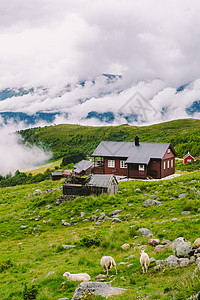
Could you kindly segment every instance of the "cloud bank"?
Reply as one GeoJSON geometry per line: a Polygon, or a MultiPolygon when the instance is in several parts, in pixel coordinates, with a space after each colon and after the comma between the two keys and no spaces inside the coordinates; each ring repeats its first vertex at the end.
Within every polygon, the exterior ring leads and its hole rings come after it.
{"type": "Polygon", "coordinates": [[[14,172],[17,170],[23,171],[24,170],[30,170],[40,165],[45,163],[51,157],[50,153],[45,153],[43,150],[36,146],[30,147],[21,143],[22,141],[20,137],[16,133],[12,133],[12,130],[17,128],[10,126],[4,127],[0,127],[0,134],[1,138],[0,147],[0,174],[3,175],[7,174],[10,172],[14,172]]]}

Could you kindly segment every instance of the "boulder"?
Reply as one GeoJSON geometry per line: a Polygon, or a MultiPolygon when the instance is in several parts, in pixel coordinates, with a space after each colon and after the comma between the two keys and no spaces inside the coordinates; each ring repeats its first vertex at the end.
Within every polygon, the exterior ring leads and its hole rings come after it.
{"type": "Polygon", "coordinates": [[[162,205],[162,202],[156,200],[150,199],[146,199],[148,200],[145,200],[143,205],[145,206],[143,207],[148,207],[158,205],[162,205]]]}
{"type": "Polygon", "coordinates": [[[114,223],[118,223],[123,222],[118,218],[116,217],[112,219],[113,224],[114,223]]]}
{"type": "Polygon", "coordinates": [[[179,261],[180,267],[186,267],[190,264],[190,260],[187,258],[180,258],[179,261]]]}
{"type": "Polygon", "coordinates": [[[166,260],[165,258],[165,262],[166,266],[173,267],[174,267],[178,266],[179,260],[176,256],[172,255],[170,255],[166,260]]]}
{"type": "Polygon", "coordinates": [[[190,211],[185,211],[181,212],[181,215],[189,215],[190,213],[190,211]]]}
{"type": "Polygon", "coordinates": [[[148,244],[154,247],[160,244],[160,240],[158,239],[149,239],[148,244]]]}
{"type": "Polygon", "coordinates": [[[146,228],[140,228],[138,231],[139,234],[143,236],[148,237],[153,236],[152,232],[148,229],[146,228]]]}
{"type": "Polygon", "coordinates": [[[130,244],[126,243],[124,244],[120,247],[124,250],[129,250],[130,248],[130,244]]]}
{"type": "Polygon", "coordinates": [[[104,282],[81,282],[76,289],[72,298],[72,300],[78,300],[83,298],[87,295],[98,295],[104,297],[110,297],[114,295],[119,295],[125,292],[127,290],[122,288],[117,287],[113,287],[113,286],[104,282]]]}
{"type": "Polygon", "coordinates": [[[191,252],[192,248],[192,246],[190,242],[187,242],[185,238],[181,237],[180,237],[176,239],[175,239],[170,246],[170,247],[174,252],[175,255],[180,258],[186,256],[184,255],[188,255],[191,252]]]}
{"type": "Polygon", "coordinates": [[[197,238],[194,242],[192,246],[192,248],[196,249],[200,247],[200,238],[197,238]]]}

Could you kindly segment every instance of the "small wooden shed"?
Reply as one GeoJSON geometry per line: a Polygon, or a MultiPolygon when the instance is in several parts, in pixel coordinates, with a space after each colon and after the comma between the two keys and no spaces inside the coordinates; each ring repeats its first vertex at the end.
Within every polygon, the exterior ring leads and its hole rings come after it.
{"type": "Polygon", "coordinates": [[[60,180],[63,176],[62,172],[52,172],[51,175],[53,181],[60,180]]]}
{"type": "Polygon", "coordinates": [[[183,158],[183,164],[190,163],[196,159],[189,153],[189,150],[188,152],[183,158]]]}
{"type": "Polygon", "coordinates": [[[116,194],[118,190],[118,183],[116,178],[114,175],[100,174],[102,175],[97,174],[93,174],[85,178],[79,178],[75,177],[74,180],[66,180],[64,184],[63,185],[63,194],[66,195],[85,195],[83,196],[94,194],[99,195],[103,193],[105,193],[109,195],[112,194],[116,194]]]}

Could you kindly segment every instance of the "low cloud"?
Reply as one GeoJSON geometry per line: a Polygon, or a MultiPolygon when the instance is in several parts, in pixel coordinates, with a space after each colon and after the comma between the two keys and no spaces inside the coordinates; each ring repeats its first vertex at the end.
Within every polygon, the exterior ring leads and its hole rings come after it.
{"type": "MultiPolygon", "coordinates": [[[[34,146],[29,146],[22,144],[22,140],[18,134],[11,132],[15,127],[11,125],[6,127],[0,127],[0,134],[1,138],[0,147],[0,174],[4,175],[10,172],[14,172],[17,170],[30,170],[40,165],[45,163],[52,156],[48,153],[45,153],[41,148],[34,146]]],[[[23,125],[21,124],[20,128],[23,125]]]]}

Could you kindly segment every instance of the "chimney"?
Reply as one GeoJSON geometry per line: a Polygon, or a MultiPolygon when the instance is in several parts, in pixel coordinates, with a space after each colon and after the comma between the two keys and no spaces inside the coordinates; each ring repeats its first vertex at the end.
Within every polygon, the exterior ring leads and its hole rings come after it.
{"type": "Polygon", "coordinates": [[[135,146],[139,146],[139,137],[137,135],[135,138],[135,146]]]}

